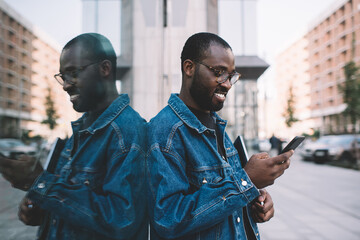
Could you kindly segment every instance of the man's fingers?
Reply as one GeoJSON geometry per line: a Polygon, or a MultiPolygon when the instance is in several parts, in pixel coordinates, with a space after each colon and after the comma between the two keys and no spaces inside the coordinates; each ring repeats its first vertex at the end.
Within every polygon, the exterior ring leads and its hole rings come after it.
{"type": "Polygon", "coordinates": [[[14,166],[15,165],[17,165],[17,162],[16,161],[18,160],[6,158],[2,157],[0,157],[0,169],[5,168],[10,168],[14,166]]]}
{"type": "Polygon", "coordinates": [[[32,201],[27,198],[26,197],[20,205],[20,210],[24,212],[29,212],[34,209],[34,203],[33,205],[32,201]]]}
{"type": "Polygon", "coordinates": [[[259,203],[260,202],[264,202],[266,199],[267,193],[265,189],[261,189],[259,190],[260,196],[258,198],[259,203]]]}
{"type": "Polygon", "coordinates": [[[260,213],[256,212],[253,214],[253,218],[255,222],[260,223],[262,223],[270,220],[274,215],[274,211],[269,211],[265,213],[260,213]]]}
{"type": "Polygon", "coordinates": [[[13,184],[14,182],[13,177],[12,179],[11,175],[9,175],[5,172],[1,172],[2,175],[4,179],[13,184]]]}
{"type": "Polygon", "coordinates": [[[274,164],[283,164],[287,162],[293,154],[294,152],[294,150],[291,150],[287,152],[279,155],[272,158],[270,159],[272,160],[274,164]]]}

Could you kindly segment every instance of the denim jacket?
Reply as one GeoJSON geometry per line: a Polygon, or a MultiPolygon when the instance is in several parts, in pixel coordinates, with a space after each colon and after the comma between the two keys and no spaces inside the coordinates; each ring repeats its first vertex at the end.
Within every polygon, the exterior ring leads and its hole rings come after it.
{"type": "Polygon", "coordinates": [[[89,128],[81,130],[80,126],[87,116],[87,112],[78,120],[72,123],[73,135],[67,142],[61,154],[54,174],[45,171],[39,177],[28,192],[28,197],[36,203],[39,207],[48,211],[47,220],[39,227],[38,239],[61,239],[65,240],[74,239],[79,240],[104,239],[147,239],[148,226],[146,216],[146,205],[143,200],[145,172],[144,147],[146,121],[129,106],[129,99],[127,95],[120,95],[98,118],[89,128]],[[73,151],[75,134],[77,136],[78,144],[77,150],[73,151]],[[48,230],[43,232],[46,224],[48,224],[48,230]]]}
{"type": "MultiPolygon", "coordinates": [[[[226,153],[226,158],[222,158],[217,149],[217,139],[214,130],[206,128],[187,107],[177,95],[172,94],[166,107],[154,118],[150,122],[148,126],[148,152],[146,160],[147,168],[148,197],[152,239],[215,239],[246,239],[242,212],[242,208],[249,205],[260,193],[241,166],[239,156],[230,139],[225,132],[226,122],[213,112],[216,119],[216,125],[220,128],[223,135],[223,142],[226,153]]],[[[256,224],[250,216],[250,223],[257,238],[260,239],[256,224]]],[[[250,213],[249,207],[246,213],[250,213]]]]}

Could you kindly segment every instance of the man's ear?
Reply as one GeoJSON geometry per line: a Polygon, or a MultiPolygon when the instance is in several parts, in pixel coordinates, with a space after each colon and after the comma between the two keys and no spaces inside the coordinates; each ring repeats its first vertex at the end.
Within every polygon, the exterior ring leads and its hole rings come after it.
{"type": "Polygon", "coordinates": [[[108,77],[111,73],[112,67],[113,67],[110,61],[108,60],[103,60],[100,64],[100,72],[103,77],[108,77]]]}
{"type": "Polygon", "coordinates": [[[183,67],[183,71],[186,76],[188,77],[192,77],[194,75],[195,71],[195,63],[192,61],[188,59],[184,61],[182,67],[183,67]]]}

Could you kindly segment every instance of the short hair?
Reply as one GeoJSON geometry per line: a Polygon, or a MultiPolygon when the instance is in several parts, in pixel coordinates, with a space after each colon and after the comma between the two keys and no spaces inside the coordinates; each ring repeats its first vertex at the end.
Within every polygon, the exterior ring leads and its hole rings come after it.
{"type": "Polygon", "coordinates": [[[71,45],[79,44],[85,48],[91,60],[96,61],[109,60],[112,65],[112,72],[114,76],[114,79],[116,79],[116,65],[117,57],[113,47],[109,39],[102,35],[97,33],[85,33],[77,36],[71,40],[64,46],[63,50],[68,49],[71,45]]]}
{"type": "Polygon", "coordinates": [[[185,60],[189,59],[193,61],[200,61],[205,57],[205,53],[209,48],[212,44],[217,44],[224,47],[225,49],[229,49],[232,50],[229,44],[223,39],[217,35],[212,33],[206,32],[201,32],[193,35],[188,38],[183,48],[181,55],[181,70],[183,73],[183,64],[185,60]]]}

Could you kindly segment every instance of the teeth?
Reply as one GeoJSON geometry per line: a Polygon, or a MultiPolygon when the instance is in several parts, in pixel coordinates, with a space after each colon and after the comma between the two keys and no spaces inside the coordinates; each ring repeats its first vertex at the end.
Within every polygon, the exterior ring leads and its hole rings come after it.
{"type": "Polygon", "coordinates": [[[72,100],[76,99],[79,95],[80,94],[74,94],[76,95],[71,95],[70,98],[70,100],[72,100]]]}
{"type": "Polygon", "coordinates": [[[215,95],[221,98],[225,98],[225,94],[217,93],[215,93],[215,95]]]}

